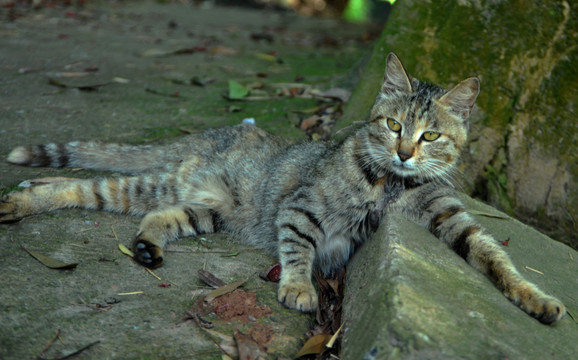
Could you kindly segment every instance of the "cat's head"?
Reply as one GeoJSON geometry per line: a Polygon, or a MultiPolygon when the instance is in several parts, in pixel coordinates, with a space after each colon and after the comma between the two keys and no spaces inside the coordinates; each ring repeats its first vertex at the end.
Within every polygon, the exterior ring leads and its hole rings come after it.
{"type": "Polygon", "coordinates": [[[382,87],[371,113],[368,138],[372,153],[377,156],[380,166],[404,178],[413,178],[417,180],[441,180],[448,181],[462,149],[466,145],[469,115],[479,92],[480,83],[477,77],[465,79],[448,92],[437,86],[422,82],[408,75],[396,54],[390,53],[387,58],[385,75],[382,87]]]}

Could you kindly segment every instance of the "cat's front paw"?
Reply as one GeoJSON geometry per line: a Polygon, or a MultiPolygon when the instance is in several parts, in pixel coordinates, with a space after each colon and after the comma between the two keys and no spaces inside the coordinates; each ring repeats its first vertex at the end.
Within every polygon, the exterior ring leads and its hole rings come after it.
{"type": "Polygon", "coordinates": [[[547,296],[542,298],[537,299],[524,307],[522,308],[528,313],[539,321],[544,324],[550,325],[562,319],[566,313],[565,307],[562,302],[555,298],[547,296]]]}
{"type": "Polygon", "coordinates": [[[542,323],[550,325],[562,319],[566,313],[565,307],[561,301],[551,296],[547,295],[530,283],[523,283],[518,286],[510,293],[506,293],[506,296],[515,304],[531,316],[535,318],[542,323]]]}
{"type": "Polygon", "coordinates": [[[163,263],[163,252],[161,248],[155,245],[149,241],[137,237],[133,242],[133,246],[134,258],[138,263],[146,267],[151,269],[160,267],[163,263]]]}
{"type": "Polygon", "coordinates": [[[310,281],[308,282],[303,282],[281,283],[278,292],[278,300],[287,307],[299,310],[303,312],[311,312],[316,310],[318,303],[316,291],[310,281]]]}

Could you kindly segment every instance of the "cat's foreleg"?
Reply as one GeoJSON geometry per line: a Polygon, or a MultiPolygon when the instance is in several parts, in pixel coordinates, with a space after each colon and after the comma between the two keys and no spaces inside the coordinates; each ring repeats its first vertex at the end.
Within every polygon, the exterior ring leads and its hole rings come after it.
{"type": "Polygon", "coordinates": [[[421,208],[419,222],[427,226],[431,232],[449,245],[456,253],[467,261],[470,265],[486,275],[509,300],[530,315],[545,324],[551,324],[559,320],[564,316],[566,311],[564,305],[557,299],[542,292],[538,287],[524,279],[519,273],[506,253],[489,233],[469,215],[461,202],[449,190],[437,189],[433,191],[419,191],[421,208]]]}
{"type": "Polygon", "coordinates": [[[147,214],[142,221],[136,236],[133,242],[132,247],[135,254],[135,260],[144,266],[151,268],[156,268],[163,264],[163,249],[166,244],[181,237],[194,236],[201,234],[214,232],[219,229],[220,220],[219,215],[215,212],[202,207],[194,206],[171,206],[154,211],[147,214]]]}
{"type": "Polygon", "coordinates": [[[320,230],[312,219],[312,215],[301,209],[287,209],[280,212],[277,223],[278,229],[279,253],[282,270],[278,293],[278,300],[286,306],[305,312],[314,311],[317,307],[318,301],[316,291],[312,283],[311,279],[317,244],[317,237],[320,230]]]}

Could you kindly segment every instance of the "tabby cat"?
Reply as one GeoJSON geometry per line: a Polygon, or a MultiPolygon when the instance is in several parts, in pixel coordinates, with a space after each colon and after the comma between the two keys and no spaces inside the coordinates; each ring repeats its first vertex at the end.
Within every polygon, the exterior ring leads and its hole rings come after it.
{"type": "Polygon", "coordinates": [[[132,244],[137,262],[153,269],[164,262],[163,246],[177,238],[221,231],[233,233],[249,244],[263,248],[279,256],[283,269],[278,291],[278,300],[288,307],[307,312],[317,308],[317,295],[310,278],[315,265],[328,274],[344,265],[357,247],[363,244],[377,228],[385,212],[395,208],[427,228],[470,264],[483,273],[516,305],[543,323],[552,324],[565,315],[565,306],[522,278],[500,246],[467,212],[450,185],[458,155],[465,146],[469,115],[479,92],[479,80],[474,77],[466,79],[449,91],[409,76],[397,56],[392,53],[387,57],[385,77],[368,122],[340,142],[309,142],[293,145],[252,125],[215,129],[189,136],[176,143],[165,146],[137,146],[83,142],[17,147],[6,157],[9,163],[30,166],[79,167],[128,173],[132,176],[57,182],[10,193],[0,200],[0,222],[11,222],[27,216],[57,209],[73,207],[145,215],[132,244]]]}

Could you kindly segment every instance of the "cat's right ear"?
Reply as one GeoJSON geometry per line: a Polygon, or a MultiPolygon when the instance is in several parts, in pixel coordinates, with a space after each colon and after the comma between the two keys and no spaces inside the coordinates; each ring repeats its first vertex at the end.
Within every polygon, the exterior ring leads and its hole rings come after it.
{"type": "Polygon", "coordinates": [[[388,95],[398,92],[403,92],[408,93],[412,91],[411,83],[411,79],[404,68],[399,58],[392,52],[388,54],[386,61],[386,67],[385,74],[381,91],[383,94],[388,95]]]}

